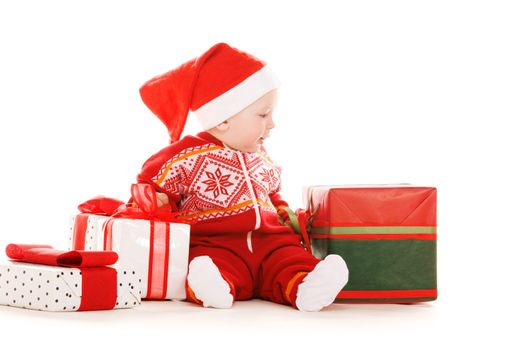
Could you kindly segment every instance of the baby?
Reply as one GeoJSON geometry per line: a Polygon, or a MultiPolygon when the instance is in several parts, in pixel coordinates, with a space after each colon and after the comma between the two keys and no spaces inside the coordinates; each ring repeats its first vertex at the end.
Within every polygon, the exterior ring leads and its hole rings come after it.
{"type": "Polygon", "coordinates": [[[168,129],[172,143],[146,161],[138,178],[138,182],[151,184],[158,191],[159,206],[170,206],[171,210],[180,212],[180,217],[192,220],[189,270],[186,285],[188,300],[207,307],[230,308],[235,300],[246,300],[256,297],[278,303],[291,305],[302,311],[318,311],[332,303],[348,279],[348,269],[343,259],[337,255],[329,255],[321,262],[305,249],[298,234],[279,221],[279,212],[288,205],[279,194],[281,168],[272,162],[262,145],[274,127],[273,112],[277,102],[279,81],[264,61],[223,43],[219,43],[200,56],[165,74],[148,81],[140,90],[143,101],[168,129]],[[190,110],[196,113],[204,131],[192,136],[180,137],[190,110]]]}

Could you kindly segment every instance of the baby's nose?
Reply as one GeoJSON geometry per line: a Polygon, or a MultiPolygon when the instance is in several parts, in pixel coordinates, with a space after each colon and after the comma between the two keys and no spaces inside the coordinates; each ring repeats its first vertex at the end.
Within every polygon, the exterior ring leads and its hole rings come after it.
{"type": "Polygon", "coordinates": [[[273,129],[275,126],[273,119],[273,118],[271,115],[269,119],[268,118],[268,123],[267,128],[269,129],[273,129]]]}

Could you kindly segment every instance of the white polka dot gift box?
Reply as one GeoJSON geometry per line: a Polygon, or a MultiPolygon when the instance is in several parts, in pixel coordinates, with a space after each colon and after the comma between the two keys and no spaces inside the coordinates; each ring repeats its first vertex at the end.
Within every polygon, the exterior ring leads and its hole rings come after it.
{"type": "Polygon", "coordinates": [[[142,297],[149,299],[165,299],[182,300],[186,298],[185,283],[188,266],[190,225],[176,220],[177,213],[165,212],[158,209],[156,203],[155,191],[148,185],[139,184],[131,186],[132,198],[137,205],[133,207],[122,205],[116,208],[116,201],[110,198],[98,197],[81,204],[78,209],[83,212],[73,217],[70,232],[70,249],[79,250],[112,250],[118,253],[119,259],[115,266],[119,268],[132,269],[142,274],[142,297]]]}
{"type": "Polygon", "coordinates": [[[50,246],[32,245],[18,245],[10,244],[6,250],[8,256],[19,261],[8,261],[0,263],[0,304],[10,306],[46,311],[72,311],[101,310],[136,307],[141,301],[141,277],[132,270],[119,270],[106,266],[115,262],[117,257],[115,252],[87,252],[75,251],[67,252],[54,250],[50,246]],[[66,265],[64,266],[50,266],[52,265],[66,265]]]}

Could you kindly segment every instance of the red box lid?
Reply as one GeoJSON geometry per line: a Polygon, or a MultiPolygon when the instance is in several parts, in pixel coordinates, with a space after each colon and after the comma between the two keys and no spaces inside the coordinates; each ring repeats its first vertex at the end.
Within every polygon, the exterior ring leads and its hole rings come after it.
{"type": "Polygon", "coordinates": [[[317,227],[350,226],[436,226],[436,187],[422,187],[405,184],[398,185],[356,185],[334,186],[311,186],[304,189],[304,199],[305,205],[314,215],[312,226],[317,227]]]}

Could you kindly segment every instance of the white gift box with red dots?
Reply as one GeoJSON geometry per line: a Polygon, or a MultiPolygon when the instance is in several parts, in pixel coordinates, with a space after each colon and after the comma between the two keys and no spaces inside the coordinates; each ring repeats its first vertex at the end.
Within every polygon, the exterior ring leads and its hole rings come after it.
{"type": "MultiPolygon", "coordinates": [[[[82,274],[80,269],[8,261],[0,263],[0,304],[10,306],[45,311],[78,311],[81,305],[82,293],[82,274]]],[[[141,303],[141,276],[135,271],[117,269],[117,297],[114,309],[133,308],[141,303]]]]}

